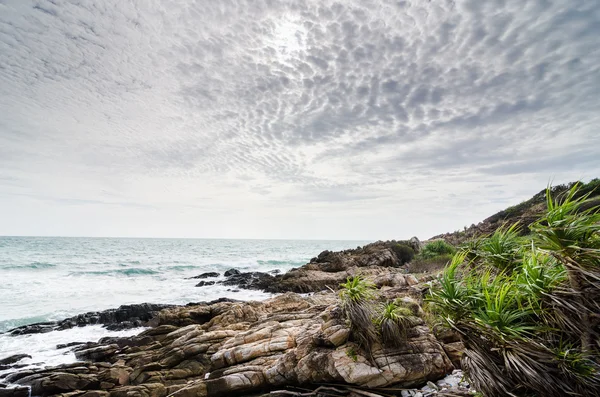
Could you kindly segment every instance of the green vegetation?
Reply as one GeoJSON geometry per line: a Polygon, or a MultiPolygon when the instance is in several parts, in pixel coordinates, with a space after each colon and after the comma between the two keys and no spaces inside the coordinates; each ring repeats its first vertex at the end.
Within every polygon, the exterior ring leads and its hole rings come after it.
{"type": "Polygon", "coordinates": [[[364,279],[359,275],[347,279],[346,283],[340,285],[341,289],[339,293],[342,305],[342,309],[350,325],[350,329],[355,341],[361,346],[369,348],[373,341],[377,340],[378,336],[372,320],[375,312],[374,304],[375,292],[375,285],[364,279]]]}
{"type": "MultiPolygon", "coordinates": [[[[530,225],[538,220],[544,214],[546,207],[546,189],[541,191],[528,200],[514,206],[509,207],[489,217],[476,225],[472,225],[462,231],[456,231],[452,233],[447,233],[433,238],[441,238],[457,247],[475,238],[491,235],[500,227],[509,227],[516,223],[521,225],[518,231],[521,235],[527,235],[531,232],[530,225]]],[[[561,200],[566,197],[574,186],[577,186],[577,192],[573,198],[576,199],[586,196],[588,197],[587,203],[583,205],[580,209],[585,210],[595,206],[600,205],[600,178],[596,178],[586,183],[576,182],[550,187],[549,191],[552,197],[561,200]]]]}
{"type": "Polygon", "coordinates": [[[578,199],[585,196],[589,198],[600,195],[600,178],[595,178],[587,183],[579,182],[572,182],[567,184],[557,185],[541,191],[535,195],[530,199],[523,202],[517,205],[509,207],[504,210],[497,213],[488,218],[488,221],[493,223],[506,220],[520,216],[531,210],[531,208],[539,204],[545,204],[547,189],[552,197],[559,199],[563,196],[568,195],[571,190],[577,185],[577,191],[574,198],[578,199]]]}
{"type": "Polygon", "coordinates": [[[445,265],[449,263],[456,252],[456,248],[452,245],[443,240],[439,239],[430,242],[424,245],[424,246],[409,265],[409,271],[412,273],[434,273],[439,271],[445,267],[445,265]]]}
{"type": "Polygon", "coordinates": [[[419,305],[409,300],[396,300],[392,302],[377,303],[378,297],[375,293],[375,286],[360,276],[354,276],[341,285],[340,296],[342,309],[349,323],[352,336],[359,346],[369,351],[374,343],[382,342],[389,346],[398,346],[406,340],[406,333],[408,329],[422,323],[418,315],[419,305]]]}
{"type": "Polygon", "coordinates": [[[399,243],[391,244],[391,248],[394,252],[400,261],[401,265],[408,263],[414,258],[415,254],[414,250],[408,245],[399,243]]]}
{"type": "Polygon", "coordinates": [[[420,319],[416,317],[411,309],[403,306],[398,302],[388,302],[382,306],[378,315],[375,320],[380,332],[381,338],[383,343],[390,346],[398,346],[406,340],[407,333],[407,329],[415,326],[420,323],[420,319]]]}
{"type": "Polygon", "coordinates": [[[456,252],[456,248],[452,245],[440,239],[441,240],[435,240],[430,242],[425,245],[419,254],[419,257],[425,259],[429,259],[444,255],[454,255],[456,252]]]}
{"type": "Polygon", "coordinates": [[[488,237],[480,240],[480,245],[475,250],[470,252],[475,258],[479,257],[499,270],[513,270],[519,263],[523,248],[522,244],[524,240],[520,237],[518,232],[519,228],[518,222],[509,227],[500,227],[495,233],[488,237]]]}
{"type": "Polygon", "coordinates": [[[544,397],[568,395],[595,396],[600,388],[600,265],[600,206],[589,203],[590,193],[600,185],[600,180],[596,179],[585,185],[572,185],[569,190],[548,188],[545,193],[545,214],[530,226],[532,235],[520,238],[518,226],[502,227],[490,236],[475,241],[456,254],[439,279],[439,285],[431,290],[428,299],[432,312],[460,334],[466,348],[463,358],[463,367],[475,389],[487,396],[535,396],[544,397]]]}
{"type": "Polygon", "coordinates": [[[447,254],[445,255],[441,255],[428,259],[424,259],[418,256],[409,264],[409,272],[414,274],[429,273],[436,273],[443,269],[452,259],[453,255],[447,254]]]}
{"type": "Polygon", "coordinates": [[[351,348],[346,349],[346,355],[350,358],[355,362],[357,362],[358,358],[358,356],[354,348],[353,347],[349,347],[351,348]]]}

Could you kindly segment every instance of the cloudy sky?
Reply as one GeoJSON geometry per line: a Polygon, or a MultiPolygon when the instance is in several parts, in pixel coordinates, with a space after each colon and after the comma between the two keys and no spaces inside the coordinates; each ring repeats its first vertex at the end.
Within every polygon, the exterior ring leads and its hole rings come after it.
{"type": "Polygon", "coordinates": [[[407,1],[251,0],[0,0],[0,235],[135,236],[180,237],[351,239],[425,238],[474,223],[541,190],[551,179],[555,183],[600,177],[600,0],[411,0],[407,1]]]}

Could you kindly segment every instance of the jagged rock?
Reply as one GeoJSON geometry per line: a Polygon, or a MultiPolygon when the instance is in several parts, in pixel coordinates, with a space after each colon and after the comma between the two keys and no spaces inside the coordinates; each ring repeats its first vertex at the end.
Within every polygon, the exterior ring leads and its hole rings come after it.
{"type": "MultiPolygon", "coordinates": [[[[343,383],[371,387],[382,387],[391,385],[412,386],[441,378],[454,369],[442,346],[423,322],[408,330],[408,339],[397,347],[374,344],[369,354],[354,343],[338,302],[337,293],[318,293],[306,298],[290,292],[262,302],[237,302],[225,301],[164,309],[155,318],[156,326],[134,337],[106,339],[107,344],[85,345],[76,350],[76,356],[89,362],[12,374],[6,381],[31,386],[34,395],[70,397],[165,397],[169,395],[181,397],[210,397],[240,395],[300,384],[323,383],[343,383]]],[[[408,285],[397,290],[410,289],[408,285]]]]}
{"type": "Polygon", "coordinates": [[[198,279],[211,278],[215,278],[220,276],[221,275],[217,272],[206,272],[199,275],[193,277],[187,278],[190,279],[198,279]]]}
{"type": "Polygon", "coordinates": [[[76,316],[57,322],[47,322],[32,324],[12,329],[6,332],[11,335],[18,335],[38,333],[44,333],[59,330],[69,329],[78,326],[82,326],[94,324],[101,324],[112,330],[119,330],[137,327],[145,325],[158,312],[163,309],[173,307],[173,305],[142,303],[143,304],[123,305],[116,309],[111,309],[99,312],[90,312],[76,316]]]}
{"type": "Polygon", "coordinates": [[[238,270],[233,268],[228,270],[224,273],[224,276],[227,277],[240,274],[241,272],[238,270]]]}
{"type": "Polygon", "coordinates": [[[8,334],[15,335],[20,335],[41,333],[45,333],[53,331],[57,328],[57,322],[41,322],[43,323],[38,323],[27,325],[21,326],[7,331],[8,334]]]}
{"type": "Polygon", "coordinates": [[[165,397],[167,394],[167,388],[163,384],[159,383],[150,383],[136,386],[127,386],[118,388],[111,391],[109,395],[111,397],[165,397]]]}
{"type": "Polygon", "coordinates": [[[223,285],[232,286],[237,286],[241,288],[248,289],[259,289],[266,290],[273,281],[275,277],[270,274],[262,272],[247,272],[245,273],[241,273],[230,275],[223,283],[223,285]]]}

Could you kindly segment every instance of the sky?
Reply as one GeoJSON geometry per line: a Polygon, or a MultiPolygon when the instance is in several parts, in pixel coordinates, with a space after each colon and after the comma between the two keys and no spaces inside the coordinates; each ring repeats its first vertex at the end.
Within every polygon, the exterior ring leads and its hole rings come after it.
{"type": "Polygon", "coordinates": [[[192,0],[0,0],[0,235],[330,239],[377,240],[417,237],[424,239],[471,225],[554,184],[600,177],[600,0],[458,0],[358,1],[300,0],[296,1],[192,0]]]}

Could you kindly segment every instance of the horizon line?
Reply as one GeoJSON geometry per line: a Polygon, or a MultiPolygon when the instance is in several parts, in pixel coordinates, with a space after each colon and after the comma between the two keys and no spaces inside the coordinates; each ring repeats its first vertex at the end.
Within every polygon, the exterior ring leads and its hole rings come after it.
{"type": "MultiPolygon", "coordinates": [[[[198,240],[242,240],[265,241],[271,240],[282,241],[337,241],[360,242],[369,241],[373,242],[380,241],[387,241],[382,239],[318,239],[296,238],[242,238],[212,237],[148,237],[126,236],[78,236],[56,235],[0,235],[0,238],[78,238],[101,239],[175,239],[198,240]]],[[[389,240],[399,240],[397,239],[386,239],[389,240]]]]}

